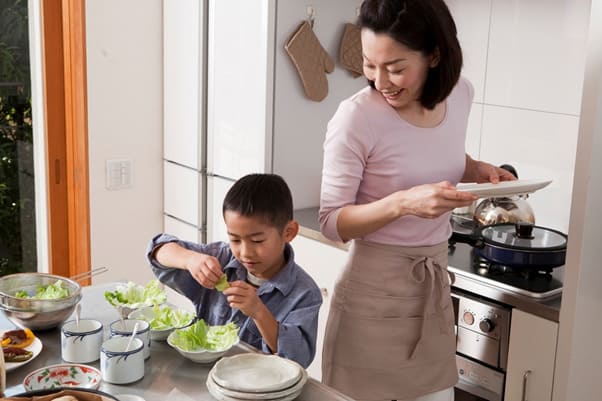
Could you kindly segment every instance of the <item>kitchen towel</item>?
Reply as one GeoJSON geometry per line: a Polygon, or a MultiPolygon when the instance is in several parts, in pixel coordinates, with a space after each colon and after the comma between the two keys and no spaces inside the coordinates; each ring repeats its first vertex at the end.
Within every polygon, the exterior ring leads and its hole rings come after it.
{"type": "Polygon", "coordinates": [[[334,69],[335,65],[334,61],[324,49],[313,31],[312,27],[308,21],[304,21],[299,26],[285,45],[285,49],[293,62],[302,82],[306,96],[313,101],[320,101],[324,99],[328,93],[328,84],[326,73],[331,73],[334,69]]]}
{"type": "Polygon", "coordinates": [[[346,23],[343,35],[342,36],[339,51],[339,62],[344,68],[351,72],[352,76],[356,78],[363,75],[363,65],[360,28],[356,25],[351,23],[346,23]]]}

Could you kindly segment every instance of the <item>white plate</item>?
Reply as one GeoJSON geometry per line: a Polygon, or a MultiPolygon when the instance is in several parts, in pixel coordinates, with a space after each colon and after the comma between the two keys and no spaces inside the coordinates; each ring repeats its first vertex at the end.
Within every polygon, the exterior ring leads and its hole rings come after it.
{"type": "Polygon", "coordinates": [[[274,355],[256,354],[251,353],[247,354],[241,354],[229,357],[225,357],[218,361],[214,367],[212,376],[215,382],[220,386],[227,389],[237,391],[258,393],[282,390],[291,386],[300,380],[303,374],[303,368],[296,362],[274,355]]]}
{"type": "MultiPolygon", "coordinates": [[[[39,338],[35,337],[33,342],[24,349],[33,353],[32,357],[26,361],[20,362],[6,362],[5,364],[6,372],[11,371],[16,369],[23,365],[27,364],[37,357],[42,350],[43,346],[41,341],[39,338]]],[[[2,330],[0,333],[0,339],[3,335],[7,330],[2,330]]],[[[15,329],[10,329],[13,330],[15,329]]]]}
{"type": "Polygon", "coordinates": [[[499,197],[515,195],[532,193],[549,185],[553,180],[536,180],[531,180],[502,181],[496,184],[488,183],[474,184],[476,183],[464,184],[457,184],[457,190],[460,191],[469,192],[480,197],[499,197]]]}
{"type": "Polygon", "coordinates": [[[302,390],[308,378],[307,372],[303,369],[301,379],[290,387],[279,391],[276,391],[259,393],[241,392],[221,387],[214,381],[213,377],[214,369],[212,369],[209,374],[206,382],[208,389],[213,386],[213,391],[218,392],[228,397],[230,397],[248,400],[269,400],[278,399],[296,394],[298,395],[302,390]]]}
{"type": "MultiPolygon", "coordinates": [[[[250,396],[256,394],[252,393],[239,393],[240,397],[234,397],[226,394],[223,388],[221,387],[208,377],[206,384],[209,392],[217,401],[243,401],[253,400],[276,401],[291,401],[296,399],[301,393],[303,389],[303,385],[300,386],[294,386],[295,390],[285,395],[279,396],[275,396],[276,392],[272,394],[268,393],[262,393],[263,396],[259,398],[251,398],[250,396]]],[[[307,377],[302,375],[303,384],[305,384],[307,377]]]]}

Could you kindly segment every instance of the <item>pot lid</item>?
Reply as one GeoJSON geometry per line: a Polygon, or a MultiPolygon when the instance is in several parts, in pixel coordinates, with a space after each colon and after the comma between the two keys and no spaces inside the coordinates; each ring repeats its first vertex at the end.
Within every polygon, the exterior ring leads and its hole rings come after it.
{"type": "Polygon", "coordinates": [[[520,250],[541,251],[547,251],[562,250],[566,249],[567,241],[567,236],[561,232],[547,228],[532,225],[531,223],[521,222],[514,224],[499,224],[486,226],[481,229],[481,235],[484,241],[489,244],[520,250]]]}

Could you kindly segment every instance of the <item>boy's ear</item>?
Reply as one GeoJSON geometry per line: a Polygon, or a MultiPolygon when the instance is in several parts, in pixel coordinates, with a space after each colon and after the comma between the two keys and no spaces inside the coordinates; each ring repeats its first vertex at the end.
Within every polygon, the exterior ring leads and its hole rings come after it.
{"type": "Polygon", "coordinates": [[[297,221],[295,220],[290,220],[285,227],[283,232],[283,236],[286,242],[290,242],[291,241],[295,238],[298,233],[299,229],[299,225],[297,221]]]}

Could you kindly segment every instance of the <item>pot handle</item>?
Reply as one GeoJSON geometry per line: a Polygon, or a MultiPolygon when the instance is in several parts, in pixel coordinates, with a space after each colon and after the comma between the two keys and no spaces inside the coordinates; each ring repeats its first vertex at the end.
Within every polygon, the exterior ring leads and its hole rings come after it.
{"type": "Polygon", "coordinates": [[[514,175],[517,179],[519,178],[518,175],[517,171],[512,165],[508,164],[503,164],[499,166],[499,167],[509,172],[514,175]]]}
{"type": "Polygon", "coordinates": [[[475,233],[467,234],[462,234],[457,232],[453,232],[448,242],[454,243],[458,242],[461,243],[465,243],[470,245],[476,248],[480,248],[481,249],[485,247],[485,243],[483,241],[481,236],[475,233]]]}

